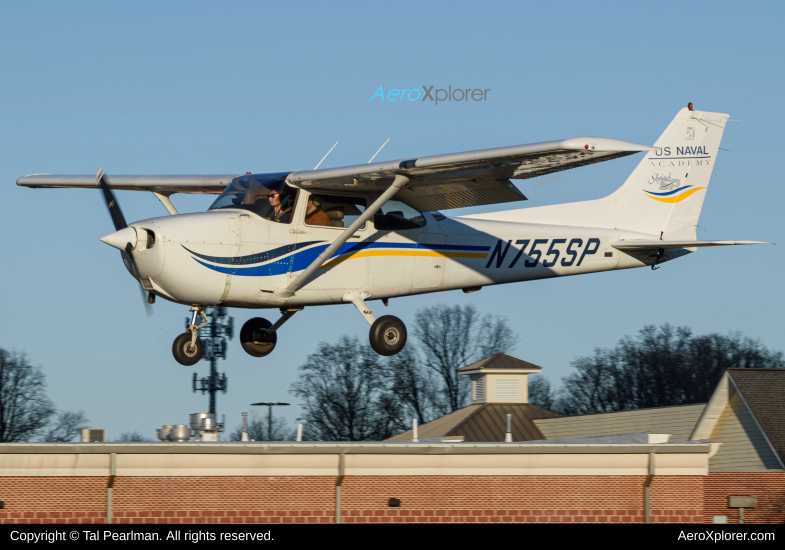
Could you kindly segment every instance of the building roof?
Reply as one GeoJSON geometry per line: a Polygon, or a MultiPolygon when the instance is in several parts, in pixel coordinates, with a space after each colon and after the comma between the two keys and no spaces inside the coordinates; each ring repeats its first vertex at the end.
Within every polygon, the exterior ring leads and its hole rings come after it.
{"type": "MultiPolygon", "coordinates": [[[[533,421],[537,419],[559,417],[557,414],[526,403],[485,403],[468,406],[418,427],[418,438],[431,438],[453,436],[464,436],[465,441],[478,442],[504,442],[506,432],[506,414],[512,414],[512,441],[522,441],[541,440],[545,438],[533,421]]],[[[391,442],[413,439],[412,429],[385,440],[391,442]]]]}
{"type": "Polygon", "coordinates": [[[676,406],[571,416],[538,419],[533,422],[547,439],[584,436],[593,436],[637,432],[670,433],[673,442],[690,440],[690,435],[705,407],[705,404],[693,404],[676,406]]]}
{"type": "MultiPolygon", "coordinates": [[[[443,437],[447,435],[453,429],[460,424],[469,416],[483,405],[470,405],[429,422],[418,426],[418,438],[423,439],[443,437]]],[[[411,429],[385,440],[390,442],[406,440],[411,440],[413,436],[411,429]]]]}
{"type": "Polygon", "coordinates": [[[737,369],[728,370],[723,374],[689,438],[695,440],[715,439],[723,442],[719,451],[711,460],[711,471],[768,471],[785,469],[785,463],[757,415],[765,419],[776,441],[783,423],[782,416],[781,397],[785,383],[785,369],[737,369]],[[755,409],[750,403],[755,403],[755,409]]]}
{"type": "Polygon", "coordinates": [[[732,368],[727,370],[732,378],[749,408],[781,460],[785,462],[785,369],[762,369],[732,368]]]}
{"type": "Polygon", "coordinates": [[[459,368],[456,372],[464,374],[471,371],[488,370],[525,370],[528,372],[537,372],[541,371],[541,367],[513,357],[509,356],[505,354],[499,353],[480,360],[467,366],[459,368]]]}

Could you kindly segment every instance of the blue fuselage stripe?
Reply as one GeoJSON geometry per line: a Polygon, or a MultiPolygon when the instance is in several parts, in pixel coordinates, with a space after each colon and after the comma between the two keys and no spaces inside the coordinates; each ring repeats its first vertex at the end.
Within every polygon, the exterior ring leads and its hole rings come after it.
{"type": "MultiPolygon", "coordinates": [[[[194,260],[206,267],[220,273],[242,276],[268,276],[284,274],[290,271],[295,272],[303,270],[315,260],[329,245],[323,244],[298,251],[297,249],[313,245],[320,241],[313,241],[285,247],[280,247],[270,251],[247,256],[235,257],[220,257],[201,255],[186,248],[186,250],[195,256],[194,260]],[[255,261],[269,262],[262,265],[248,267],[238,267],[255,261]],[[223,265],[212,265],[201,260],[204,260],[223,265]],[[268,261],[274,257],[275,261],[268,261]]],[[[456,245],[417,243],[346,243],[331,258],[368,249],[401,249],[414,250],[418,249],[446,251],[479,251],[486,252],[490,250],[490,246],[456,245]]]]}

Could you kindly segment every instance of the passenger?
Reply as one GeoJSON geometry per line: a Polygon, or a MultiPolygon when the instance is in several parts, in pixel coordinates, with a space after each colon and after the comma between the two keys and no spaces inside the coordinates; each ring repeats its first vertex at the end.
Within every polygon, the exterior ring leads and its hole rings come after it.
{"type": "Polygon", "coordinates": [[[267,218],[273,221],[281,223],[290,223],[291,219],[291,207],[285,208],[282,204],[282,197],[277,191],[272,190],[268,196],[268,200],[273,209],[268,213],[267,218]]]}
{"type": "Polygon", "coordinates": [[[326,226],[330,226],[330,220],[326,213],[320,209],[321,199],[316,195],[309,195],[307,203],[307,207],[305,219],[305,223],[309,225],[326,226]]]}

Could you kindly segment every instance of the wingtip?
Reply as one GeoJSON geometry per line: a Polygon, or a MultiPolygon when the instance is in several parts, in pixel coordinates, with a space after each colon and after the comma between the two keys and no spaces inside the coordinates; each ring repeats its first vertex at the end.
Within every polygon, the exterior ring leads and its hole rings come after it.
{"type": "Polygon", "coordinates": [[[46,173],[37,173],[35,174],[29,174],[21,177],[16,180],[17,185],[20,186],[28,186],[22,181],[26,178],[28,178],[36,176],[47,176],[52,174],[46,173]]]}

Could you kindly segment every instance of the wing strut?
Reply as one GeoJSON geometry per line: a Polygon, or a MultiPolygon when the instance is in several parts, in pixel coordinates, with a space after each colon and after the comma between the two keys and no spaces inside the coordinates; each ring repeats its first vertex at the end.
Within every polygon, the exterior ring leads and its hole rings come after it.
{"type": "Polygon", "coordinates": [[[380,197],[369,206],[362,215],[355,220],[349,227],[306,268],[288,286],[280,288],[276,291],[276,296],[285,300],[292,298],[299,289],[305,284],[306,280],[346,242],[365,223],[388,201],[405,185],[410,181],[409,177],[397,173],[393,182],[388,189],[383,192],[380,197]]]}
{"type": "Polygon", "coordinates": [[[172,193],[160,193],[155,191],[151,191],[159,200],[171,216],[172,215],[178,215],[179,213],[171,202],[169,197],[172,193]]]}

